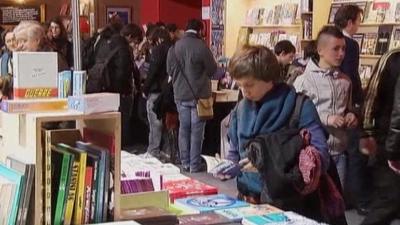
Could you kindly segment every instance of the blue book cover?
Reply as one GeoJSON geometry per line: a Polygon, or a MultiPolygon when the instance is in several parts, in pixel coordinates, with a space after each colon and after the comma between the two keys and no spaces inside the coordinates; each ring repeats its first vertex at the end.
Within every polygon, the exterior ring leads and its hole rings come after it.
{"type": "Polygon", "coordinates": [[[175,200],[175,205],[183,210],[188,212],[199,213],[204,213],[211,212],[215,210],[233,208],[244,207],[249,205],[248,203],[226,195],[224,194],[216,194],[218,195],[199,196],[189,197],[175,200]]]}
{"type": "Polygon", "coordinates": [[[74,71],[73,74],[73,96],[80,96],[84,94],[85,94],[86,80],[86,71],[74,71]]]}
{"type": "Polygon", "coordinates": [[[24,180],[24,175],[20,173],[15,170],[11,169],[4,165],[4,164],[0,163],[0,176],[8,180],[16,185],[15,194],[12,198],[11,208],[11,212],[8,219],[7,225],[14,225],[16,222],[18,207],[20,199],[21,187],[21,182],[23,178],[24,180]]]}
{"type": "Polygon", "coordinates": [[[66,70],[59,73],[58,80],[58,97],[61,98],[65,98],[71,95],[72,93],[72,73],[70,70],[66,70]]]}
{"type": "Polygon", "coordinates": [[[273,213],[271,214],[251,216],[243,218],[242,224],[251,225],[260,225],[271,224],[287,222],[288,221],[288,217],[282,212],[280,213],[273,213]]]}

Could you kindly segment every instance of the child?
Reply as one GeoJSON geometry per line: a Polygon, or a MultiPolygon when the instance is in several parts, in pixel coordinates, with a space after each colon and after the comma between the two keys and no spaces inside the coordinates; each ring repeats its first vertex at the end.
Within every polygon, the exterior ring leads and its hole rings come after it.
{"type": "Polygon", "coordinates": [[[326,26],[319,33],[317,39],[317,48],[320,59],[318,64],[313,60],[309,61],[303,75],[295,81],[294,86],[298,92],[302,92],[310,97],[317,109],[321,121],[329,133],[328,143],[329,147],[329,152],[336,164],[342,186],[342,188],[344,183],[346,170],[346,157],[345,152],[348,146],[348,140],[346,132],[346,128],[353,128],[357,126],[358,122],[355,114],[351,112],[351,82],[347,76],[341,72],[338,68],[341,64],[345,54],[345,41],[343,33],[337,28],[326,26]]]}

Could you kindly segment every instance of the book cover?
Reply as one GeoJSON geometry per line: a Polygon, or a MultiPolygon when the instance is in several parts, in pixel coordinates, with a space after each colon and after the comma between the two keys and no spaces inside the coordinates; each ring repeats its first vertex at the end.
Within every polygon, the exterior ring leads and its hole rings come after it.
{"type": "Polygon", "coordinates": [[[400,22],[400,2],[399,2],[397,3],[396,4],[394,17],[394,21],[397,23],[400,22]]]}
{"type": "Polygon", "coordinates": [[[83,114],[88,114],[105,112],[118,111],[120,104],[120,99],[119,94],[113,93],[96,93],[92,94],[87,94],[76,96],[68,96],[68,108],[70,109],[79,111],[85,113],[83,114]]]}
{"type": "Polygon", "coordinates": [[[108,184],[106,177],[109,172],[109,153],[107,149],[94,145],[90,143],[86,143],[81,141],[77,141],[76,144],[77,148],[87,152],[90,155],[97,155],[99,160],[98,165],[98,171],[96,171],[97,175],[97,182],[94,183],[95,188],[93,188],[92,197],[92,206],[91,216],[94,220],[94,222],[102,222],[103,214],[104,205],[108,205],[106,204],[105,199],[106,188],[108,184]],[[108,172],[106,171],[108,166],[108,172]],[[95,206],[95,209],[92,208],[95,206]]]}
{"type": "Polygon", "coordinates": [[[273,213],[278,213],[283,211],[281,210],[268,204],[264,204],[260,205],[251,205],[244,207],[227,209],[217,210],[216,209],[215,213],[223,216],[234,222],[240,222],[244,217],[248,216],[265,215],[273,213]]]}
{"type": "Polygon", "coordinates": [[[364,89],[366,88],[369,82],[370,78],[372,74],[372,65],[362,64],[361,64],[359,68],[359,73],[361,81],[362,87],[364,89]]]}
{"type": "Polygon", "coordinates": [[[133,209],[123,210],[121,213],[120,219],[123,220],[134,220],[142,224],[158,224],[161,222],[169,222],[169,224],[178,224],[178,220],[176,214],[170,212],[164,209],[157,207],[151,206],[149,207],[142,207],[133,209]]]}
{"type": "Polygon", "coordinates": [[[91,212],[90,214],[91,207],[91,197],[93,181],[93,168],[92,166],[88,166],[86,167],[85,176],[85,187],[84,206],[84,224],[88,224],[90,221],[91,212]]]}
{"type": "Polygon", "coordinates": [[[10,196],[10,209],[9,211],[7,225],[15,225],[17,218],[18,208],[20,199],[21,187],[21,182],[24,178],[24,175],[13,169],[9,168],[5,165],[1,163],[0,164],[0,177],[15,185],[15,189],[14,190],[10,196]]]}
{"type": "Polygon", "coordinates": [[[284,213],[271,213],[273,214],[260,215],[244,217],[242,221],[242,224],[245,225],[261,225],[270,224],[283,223],[288,221],[289,220],[287,216],[284,215],[284,213]]]}
{"type": "Polygon", "coordinates": [[[392,35],[393,25],[380,25],[378,31],[378,35],[376,47],[375,51],[375,55],[382,55],[388,51],[390,43],[391,35],[392,35]]]}
{"type": "Polygon", "coordinates": [[[332,24],[334,23],[334,19],[337,12],[342,5],[343,4],[338,4],[334,3],[332,4],[331,4],[328,20],[328,24],[332,24]]]}
{"type": "Polygon", "coordinates": [[[13,52],[13,99],[30,98],[40,98],[57,97],[58,93],[57,86],[57,75],[58,73],[57,52],[13,52]]]}
{"type": "Polygon", "coordinates": [[[358,43],[360,53],[361,53],[362,43],[363,45],[364,34],[362,33],[358,33],[353,35],[353,39],[358,43]]]}
{"type": "Polygon", "coordinates": [[[87,76],[86,71],[73,71],[73,80],[72,95],[75,96],[80,96],[84,94],[85,94],[86,88],[86,82],[87,76]]]}
{"type": "Polygon", "coordinates": [[[9,100],[5,100],[1,101],[1,110],[8,113],[18,113],[35,112],[56,111],[60,111],[67,110],[68,106],[67,101],[66,99],[50,98],[48,99],[27,99],[9,100]]]}
{"type": "Polygon", "coordinates": [[[235,208],[242,207],[250,205],[243,201],[238,200],[224,194],[216,194],[218,195],[201,196],[189,197],[180,199],[176,199],[174,204],[179,207],[180,207],[189,212],[198,213],[205,213],[221,209],[235,208]]]}
{"type": "Polygon", "coordinates": [[[52,217],[53,225],[60,225],[64,224],[64,217],[66,201],[68,193],[68,189],[70,180],[70,170],[72,170],[72,164],[75,157],[70,153],[52,146],[51,159],[52,191],[52,217]]]}
{"type": "Polygon", "coordinates": [[[2,224],[6,225],[10,224],[12,206],[16,188],[16,184],[10,181],[6,180],[2,180],[2,178],[0,175],[0,224],[2,224]]]}
{"type": "Polygon", "coordinates": [[[70,225],[72,221],[72,218],[74,206],[75,203],[78,178],[79,168],[79,162],[78,162],[74,160],[72,165],[72,169],[70,181],[69,189],[67,197],[67,202],[65,208],[64,225],[70,225]]]}
{"type": "Polygon", "coordinates": [[[183,179],[185,180],[171,181],[163,182],[163,189],[168,190],[170,196],[171,202],[174,202],[176,199],[181,198],[197,195],[211,195],[216,194],[218,193],[218,189],[216,187],[209,185],[206,184],[194,179],[183,179]]]}
{"type": "Polygon", "coordinates": [[[386,15],[390,7],[390,2],[387,2],[381,1],[379,2],[373,2],[372,8],[375,12],[376,10],[376,18],[375,22],[379,23],[383,23],[385,21],[386,17],[386,15]]]}
{"type": "Polygon", "coordinates": [[[16,225],[23,225],[27,224],[27,218],[29,206],[31,198],[32,190],[34,186],[34,180],[35,166],[34,162],[28,162],[22,157],[14,155],[9,155],[6,159],[6,164],[8,167],[17,171],[24,175],[24,177],[21,182],[21,188],[20,203],[18,208],[17,221],[16,225]]]}
{"type": "Polygon", "coordinates": [[[68,70],[64,71],[63,71],[58,74],[58,98],[66,98],[71,95],[72,95],[72,71],[68,70]]]}
{"type": "Polygon", "coordinates": [[[361,51],[362,54],[371,55],[375,54],[375,52],[377,41],[378,34],[376,33],[366,33],[364,37],[363,43],[361,51]]]}
{"type": "Polygon", "coordinates": [[[400,47],[400,26],[396,26],[393,28],[392,35],[390,42],[390,46],[389,48],[390,50],[393,49],[400,47]]]}
{"type": "Polygon", "coordinates": [[[59,148],[74,154],[75,156],[75,160],[80,163],[79,164],[78,181],[76,195],[72,221],[76,224],[82,224],[84,212],[84,207],[85,185],[85,176],[87,157],[87,153],[83,151],[63,143],[60,143],[56,145],[59,148]]]}
{"type": "Polygon", "coordinates": [[[232,221],[225,217],[215,213],[210,212],[210,213],[201,214],[187,215],[180,216],[178,217],[179,223],[179,225],[217,225],[228,224],[232,222],[232,221]]]}

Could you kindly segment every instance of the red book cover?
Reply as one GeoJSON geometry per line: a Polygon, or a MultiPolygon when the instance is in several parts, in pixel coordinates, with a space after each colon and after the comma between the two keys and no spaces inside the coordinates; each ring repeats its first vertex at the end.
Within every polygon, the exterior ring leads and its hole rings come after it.
{"type": "Polygon", "coordinates": [[[115,139],[114,134],[109,133],[105,133],[90,129],[84,127],[83,132],[83,136],[84,142],[89,142],[93,144],[110,150],[110,153],[113,157],[115,153],[115,139]]]}
{"type": "Polygon", "coordinates": [[[84,214],[84,219],[83,223],[87,225],[90,221],[91,200],[92,185],[93,179],[93,167],[90,166],[91,167],[87,166],[89,167],[86,167],[85,181],[85,189],[84,214]]]}
{"type": "Polygon", "coordinates": [[[172,203],[175,199],[191,196],[198,195],[209,195],[216,194],[218,193],[218,189],[216,187],[209,185],[206,184],[194,179],[183,179],[185,180],[181,180],[169,181],[163,182],[163,189],[169,191],[170,198],[172,203]]]}

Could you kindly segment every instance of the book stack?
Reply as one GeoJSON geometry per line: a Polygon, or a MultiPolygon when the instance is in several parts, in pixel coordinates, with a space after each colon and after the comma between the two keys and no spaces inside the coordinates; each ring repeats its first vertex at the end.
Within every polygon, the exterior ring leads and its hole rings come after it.
{"type": "Polygon", "coordinates": [[[179,223],[179,222],[176,215],[168,211],[161,208],[155,207],[144,207],[142,208],[138,208],[126,210],[122,211],[121,214],[120,219],[123,220],[133,220],[138,222],[143,225],[174,225],[179,223]]]}
{"type": "Polygon", "coordinates": [[[167,181],[163,182],[163,189],[169,191],[170,199],[173,203],[176,199],[183,198],[191,196],[206,195],[211,195],[216,194],[218,193],[218,189],[214,186],[208,185],[197,180],[189,178],[185,179],[171,181],[167,181]]]}
{"type": "Polygon", "coordinates": [[[273,213],[278,213],[283,211],[273,206],[267,204],[263,204],[261,205],[251,205],[243,207],[226,209],[218,210],[215,211],[215,213],[223,216],[234,222],[241,222],[243,218],[250,215],[254,216],[265,215],[273,213]]]}
{"type": "Polygon", "coordinates": [[[69,96],[68,99],[68,108],[70,109],[79,111],[85,113],[83,114],[88,114],[105,112],[118,111],[120,104],[120,98],[119,94],[115,93],[96,93],[92,94],[89,94],[69,96]]]}
{"type": "Polygon", "coordinates": [[[24,225],[29,223],[28,221],[32,218],[33,212],[33,199],[32,190],[34,186],[34,173],[35,167],[33,163],[26,162],[15,156],[8,156],[6,160],[6,165],[0,163],[0,224],[5,224],[10,225],[19,224],[24,225]]]}
{"type": "Polygon", "coordinates": [[[317,222],[304,217],[293,212],[287,211],[289,212],[268,213],[270,214],[248,216],[243,218],[242,223],[244,225],[260,225],[275,224],[277,225],[282,224],[282,225],[286,224],[307,225],[325,225],[327,224],[317,222]]]}
{"type": "Polygon", "coordinates": [[[44,155],[45,172],[44,170],[45,184],[44,188],[45,194],[45,214],[44,216],[46,224],[84,224],[106,222],[108,217],[109,200],[110,174],[111,170],[110,163],[110,148],[101,147],[94,144],[81,141],[80,131],[75,129],[68,129],[66,130],[47,130],[43,131],[45,135],[45,151],[44,155]]]}

